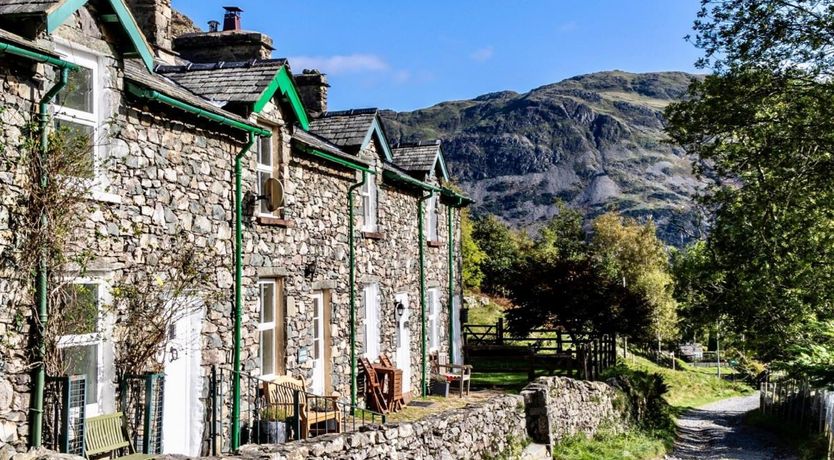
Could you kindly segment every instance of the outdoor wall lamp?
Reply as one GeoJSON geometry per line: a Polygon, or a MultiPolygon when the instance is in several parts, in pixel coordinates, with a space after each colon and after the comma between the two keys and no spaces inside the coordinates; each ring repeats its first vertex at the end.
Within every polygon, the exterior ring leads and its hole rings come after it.
{"type": "Polygon", "coordinates": [[[396,317],[398,321],[403,317],[405,310],[405,306],[401,301],[397,301],[395,306],[396,316],[396,317]]]}

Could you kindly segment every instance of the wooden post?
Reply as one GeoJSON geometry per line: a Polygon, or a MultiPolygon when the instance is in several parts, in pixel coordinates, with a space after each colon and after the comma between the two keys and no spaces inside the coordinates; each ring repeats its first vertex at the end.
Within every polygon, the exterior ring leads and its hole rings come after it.
{"type": "Polygon", "coordinates": [[[497,332],[496,343],[499,345],[503,345],[503,318],[499,318],[498,320],[497,327],[497,332]]]}

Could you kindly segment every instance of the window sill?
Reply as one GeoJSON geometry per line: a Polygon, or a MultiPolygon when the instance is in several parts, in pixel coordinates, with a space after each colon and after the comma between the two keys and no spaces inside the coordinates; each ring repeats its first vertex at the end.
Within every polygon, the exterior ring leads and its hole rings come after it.
{"type": "Polygon", "coordinates": [[[294,227],[294,222],[290,220],[285,219],[271,216],[262,215],[257,217],[257,224],[264,226],[270,226],[288,228],[294,227]]]}
{"type": "Polygon", "coordinates": [[[385,233],[383,232],[376,232],[363,231],[362,236],[367,239],[380,240],[384,239],[385,237],[385,233]]]}
{"type": "Polygon", "coordinates": [[[431,241],[427,241],[427,243],[428,247],[437,248],[442,247],[442,242],[439,240],[429,240],[431,241]]]}

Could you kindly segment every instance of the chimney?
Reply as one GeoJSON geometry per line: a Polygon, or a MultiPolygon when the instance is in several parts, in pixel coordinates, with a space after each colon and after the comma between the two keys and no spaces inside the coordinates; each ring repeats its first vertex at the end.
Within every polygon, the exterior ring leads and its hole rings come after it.
{"type": "Polygon", "coordinates": [[[327,98],[329,86],[326,75],[317,70],[304,69],[302,74],[293,76],[299,92],[300,97],[305,108],[312,116],[317,116],[327,111],[327,98]]]}
{"type": "Polygon", "coordinates": [[[225,11],[223,29],[223,31],[229,31],[233,30],[236,31],[241,30],[241,17],[240,13],[244,11],[238,7],[232,6],[226,6],[228,7],[223,7],[225,11]]]}
{"type": "Polygon", "coordinates": [[[196,32],[181,35],[173,39],[173,48],[182,58],[195,63],[238,62],[267,59],[271,58],[273,47],[272,39],[267,35],[257,32],[246,31],[241,29],[241,9],[237,7],[223,7],[226,11],[222,31],[217,31],[218,21],[209,21],[209,32],[196,32]]]}
{"type": "Polygon", "coordinates": [[[138,24],[151,45],[157,48],[161,48],[166,51],[170,51],[172,46],[171,42],[172,38],[171,25],[172,17],[171,0],[128,0],[129,5],[138,24]]]}

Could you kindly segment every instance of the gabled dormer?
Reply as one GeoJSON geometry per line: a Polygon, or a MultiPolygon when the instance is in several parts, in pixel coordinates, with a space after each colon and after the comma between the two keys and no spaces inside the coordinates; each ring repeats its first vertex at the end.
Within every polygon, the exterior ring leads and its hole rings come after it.
{"type": "Polygon", "coordinates": [[[384,163],[393,162],[393,155],[376,108],[369,108],[365,109],[355,109],[344,111],[326,112],[310,122],[310,131],[328,140],[349,153],[384,163]],[[376,152],[377,158],[367,158],[368,152],[376,152]]]}
{"type": "Polygon", "coordinates": [[[434,183],[448,182],[450,179],[440,140],[434,140],[414,143],[405,143],[395,144],[392,148],[394,159],[394,163],[400,168],[406,171],[413,177],[419,180],[434,183]]]}

